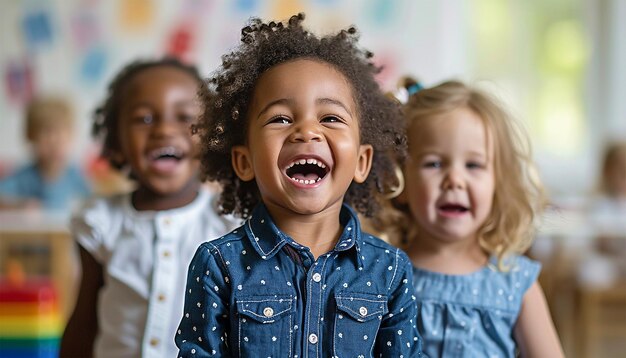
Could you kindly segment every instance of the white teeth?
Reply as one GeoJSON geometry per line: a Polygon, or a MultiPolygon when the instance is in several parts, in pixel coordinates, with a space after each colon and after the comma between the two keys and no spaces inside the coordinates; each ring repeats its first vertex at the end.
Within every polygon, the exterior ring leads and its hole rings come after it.
{"type": "Polygon", "coordinates": [[[156,149],[151,153],[153,158],[157,158],[166,155],[179,157],[182,156],[182,152],[177,148],[173,146],[166,146],[168,147],[163,147],[156,149]]]}
{"type": "Polygon", "coordinates": [[[321,168],[326,168],[326,165],[322,162],[315,159],[310,158],[308,159],[303,159],[297,160],[287,166],[287,170],[295,165],[299,165],[310,164],[316,165],[321,168]]]}
{"type": "Polygon", "coordinates": [[[315,180],[305,180],[293,178],[291,178],[292,180],[297,182],[303,184],[307,185],[312,184],[316,182],[318,182],[323,178],[318,178],[315,180]]]}

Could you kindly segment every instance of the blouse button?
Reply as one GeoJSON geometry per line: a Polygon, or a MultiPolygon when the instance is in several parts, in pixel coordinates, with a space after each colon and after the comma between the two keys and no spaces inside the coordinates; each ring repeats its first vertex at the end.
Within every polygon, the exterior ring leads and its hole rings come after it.
{"type": "Polygon", "coordinates": [[[361,307],[359,308],[359,312],[362,316],[366,316],[368,312],[367,308],[365,307],[361,307]]]}
{"type": "Polygon", "coordinates": [[[165,301],[165,295],[163,294],[159,294],[158,297],[158,301],[161,302],[165,301]]]}
{"type": "Polygon", "coordinates": [[[318,338],[316,334],[310,334],[308,338],[309,342],[312,344],[316,344],[318,342],[318,338]]]}
{"type": "Polygon", "coordinates": [[[273,309],[270,307],[266,307],[263,311],[264,316],[270,318],[268,317],[272,317],[274,313],[273,309]]]}
{"type": "Polygon", "coordinates": [[[159,344],[159,340],[156,338],[152,338],[150,341],[150,345],[153,346],[153,347],[158,345],[159,344]]]}
{"type": "Polygon", "coordinates": [[[318,282],[322,281],[321,280],[321,275],[318,273],[314,273],[312,277],[313,281],[318,282]]]}

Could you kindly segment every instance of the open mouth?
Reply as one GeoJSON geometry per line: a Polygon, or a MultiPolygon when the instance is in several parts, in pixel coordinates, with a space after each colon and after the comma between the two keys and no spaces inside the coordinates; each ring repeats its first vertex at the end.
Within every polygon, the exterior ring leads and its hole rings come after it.
{"type": "Polygon", "coordinates": [[[286,175],[291,179],[302,184],[313,184],[318,182],[324,178],[329,171],[328,166],[320,160],[312,158],[303,159],[297,159],[288,165],[285,171],[286,175]]]}
{"type": "Polygon", "coordinates": [[[154,161],[179,161],[185,158],[185,153],[180,149],[173,146],[166,146],[168,147],[163,147],[150,151],[149,158],[154,161]]]}
{"type": "Polygon", "coordinates": [[[442,213],[457,214],[461,214],[469,211],[469,208],[459,204],[445,204],[440,206],[439,205],[439,209],[442,213]]]}

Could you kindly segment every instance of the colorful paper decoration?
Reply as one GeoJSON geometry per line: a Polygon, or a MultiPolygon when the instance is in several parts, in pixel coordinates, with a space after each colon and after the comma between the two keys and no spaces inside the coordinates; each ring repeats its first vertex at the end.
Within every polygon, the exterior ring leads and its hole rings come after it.
{"type": "Polygon", "coordinates": [[[48,45],[52,42],[53,34],[51,20],[48,12],[42,9],[37,9],[29,12],[25,15],[22,21],[22,29],[27,46],[30,50],[35,50],[43,46],[48,45]]]}

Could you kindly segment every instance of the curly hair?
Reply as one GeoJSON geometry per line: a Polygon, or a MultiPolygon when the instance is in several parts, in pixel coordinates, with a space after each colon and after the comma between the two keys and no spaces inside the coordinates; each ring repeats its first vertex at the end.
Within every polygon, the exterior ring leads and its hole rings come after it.
{"type": "Polygon", "coordinates": [[[366,181],[361,184],[352,183],[343,199],[364,216],[372,216],[379,208],[378,199],[372,200],[372,194],[381,193],[388,189],[396,180],[393,174],[393,164],[387,157],[391,153],[404,157],[406,153],[406,141],[403,122],[399,106],[384,95],[373,76],[381,70],[371,62],[372,53],[357,46],[359,36],[354,26],[331,36],[317,37],[303,28],[304,14],[300,13],[291,17],[287,22],[265,22],[253,17],[241,32],[241,44],[232,52],[222,57],[222,65],[205,83],[200,92],[204,103],[204,112],[196,129],[200,132],[202,147],[201,160],[205,179],[219,182],[223,189],[219,203],[223,213],[232,213],[246,218],[261,198],[255,181],[245,182],[238,178],[231,165],[231,150],[233,146],[245,144],[247,140],[248,112],[256,82],[265,71],[279,64],[303,58],[315,60],[330,64],[347,78],[351,86],[358,112],[361,143],[373,145],[374,157],[371,171],[366,181]]]}
{"type": "MultiPolygon", "coordinates": [[[[504,269],[503,258],[512,253],[523,253],[530,247],[534,236],[534,220],[538,211],[545,208],[546,202],[543,188],[531,159],[529,139],[524,132],[496,99],[484,92],[458,81],[446,81],[434,87],[421,90],[411,96],[404,107],[404,111],[410,147],[410,132],[418,130],[422,123],[439,115],[464,107],[471,110],[480,117],[493,140],[494,146],[495,191],[492,208],[485,222],[478,231],[479,244],[486,252],[497,257],[500,268],[504,269]]],[[[391,234],[390,241],[397,245],[406,247],[419,234],[419,230],[411,216],[409,208],[389,201],[384,214],[374,220],[373,224],[377,230],[386,230],[391,234]]]]}
{"type": "Polygon", "coordinates": [[[138,60],[130,63],[123,68],[115,77],[109,85],[106,99],[103,104],[94,111],[92,131],[93,137],[102,140],[103,145],[101,153],[101,157],[106,159],[114,168],[121,169],[127,164],[122,160],[117,159],[115,154],[121,151],[118,133],[118,121],[120,114],[120,108],[125,87],[139,73],[152,68],[164,66],[178,69],[192,76],[202,87],[203,79],[196,67],[185,64],[175,58],[169,57],[156,60],[138,60]]]}

